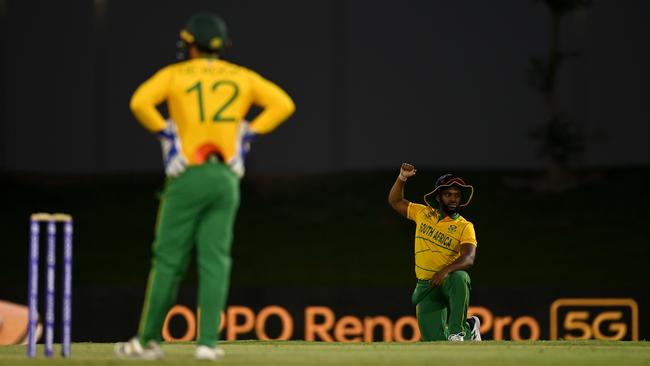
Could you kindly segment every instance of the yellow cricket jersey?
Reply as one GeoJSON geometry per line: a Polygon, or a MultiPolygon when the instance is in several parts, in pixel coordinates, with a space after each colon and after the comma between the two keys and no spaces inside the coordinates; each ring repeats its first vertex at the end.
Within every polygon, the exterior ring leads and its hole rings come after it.
{"type": "Polygon", "coordinates": [[[190,165],[195,165],[201,161],[198,157],[200,147],[206,144],[213,144],[221,153],[225,161],[229,162],[236,156],[241,132],[240,125],[253,104],[263,109],[261,113],[250,122],[250,127],[255,133],[264,134],[274,129],[293,113],[295,109],[293,101],[282,89],[253,71],[220,59],[210,58],[197,58],[164,67],[138,87],[131,99],[130,108],[141,124],[152,132],[158,132],[166,128],[165,120],[155,106],[166,101],[170,118],[176,122],[183,152],[190,165]]]}
{"type": "Polygon", "coordinates": [[[415,271],[417,279],[426,280],[432,278],[434,274],[456,260],[460,255],[460,245],[467,243],[477,245],[476,235],[473,224],[459,215],[455,218],[447,217],[441,218],[438,211],[428,206],[409,202],[407,213],[407,218],[416,222],[415,243],[415,271]]]}

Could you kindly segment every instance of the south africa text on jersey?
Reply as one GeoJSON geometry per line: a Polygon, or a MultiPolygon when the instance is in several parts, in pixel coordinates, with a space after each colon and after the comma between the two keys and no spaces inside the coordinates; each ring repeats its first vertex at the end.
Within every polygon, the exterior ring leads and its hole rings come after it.
{"type": "Polygon", "coordinates": [[[425,223],[421,223],[419,230],[420,233],[427,236],[431,238],[431,240],[437,244],[442,245],[445,247],[450,248],[452,242],[454,238],[443,233],[437,230],[433,227],[425,223]]]}

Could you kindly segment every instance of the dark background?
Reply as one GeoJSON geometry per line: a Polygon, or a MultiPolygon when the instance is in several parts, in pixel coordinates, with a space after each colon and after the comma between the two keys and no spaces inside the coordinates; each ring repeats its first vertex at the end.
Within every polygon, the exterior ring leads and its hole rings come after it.
{"type": "MultiPolygon", "coordinates": [[[[64,2],[0,0],[0,257],[0,298],[25,304],[29,213],[44,211],[71,213],[75,219],[75,271],[77,323],[88,323],[109,304],[130,320],[111,332],[74,329],[79,340],[110,340],[128,337],[135,328],[148,269],[157,197],[164,181],[158,144],[132,117],[127,104],[134,89],[158,69],[175,61],[177,33],[192,13],[210,9],[227,21],[234,44],[225,58],[255,70],[283,87],[296,100],[297,113],[276,131],[257,140],[249,157],[247,177],[242,181],[242,203],[234,237],[232,286],[237,301],[246,302],[246,288],[264,288],[266,295],[253,301],[279,302],[268,288],[291,286],[313,293],[323,289],[333,304],[355,308],[344,298],[367,285],[401,290],[406,310],[413,281],[411,224],[391,211],[385,200],[402,161],[410,161],[418,167],[418,175],[408,183],[407,198],[419,202],[439,175],[451,170],[460,174],[476,187],[476,197],[463,214],[476,225],[479,246],[476,265],[470,270],[478,301],[524,312],[549,306],[520,302],[520,292],[564,296],[632,297],[638,301],[643,325],[648,302],[646,263],[650,255],[650,236],[647,232],[650,179],[649,37],[650,3],[643,1],[499,1],[495,2],[389,1],[185,1],[181,2],[97,0],[64,2]],[[549,4],[580,4],[560,17],[557,53],[561,55],[550,91],[535,84],[534,61],[539,59],[549,70],[553,18],[549,4]],[[556,135],[534,135],[549,120],[548,93],[554,101],[552,110],[566,122],[556,135]],[[568,152],[564,159],[548,153],[544,146],[568,152]],[[117,288],[130,296],[100,297],[117,288]],[[502,294],[516,294],[504,301],[502,294]]],[[[196,277],[192,266],[186,284],[192,286],[196,277]]]]}
{"type": "MultiPolygon", "coordinates": [[[[544,1],[449,2],[439,1],[186,1],[182,2],[85,0],[58,1],[2,1],[2,119],[0,125],[0,167],[11,170],[63,173],[98,173],[159,171],[160,161],[156,143],[131,115],[127,105],[134,88],[160,68],[175,61],[175,44],[179,30],[193,12],[207,9],[219,14],[227,21],[234,44],[226,58],[260,72],[286,89],[298,105],[296,115],[274,134],[259,141],[249,164],[253,172],[321,172],[391,168],[406,159],[420,165],[482,168],[539,167],[545,164],[527,134],[544,119],[543,97],[529,84],[530,57],[547,57],[552,17],[544,1]]],[[[588,146],[579,162],[585,165],[649,164],[650,160],[650,113],[647,88],[650,82],[647,16],[650,3],[632,0],[623,2],[598,1],[563,16],[561,22],[560,50],[565,56],[558,70],[556,88],[558,110],[583,129],[588,146]]]]}

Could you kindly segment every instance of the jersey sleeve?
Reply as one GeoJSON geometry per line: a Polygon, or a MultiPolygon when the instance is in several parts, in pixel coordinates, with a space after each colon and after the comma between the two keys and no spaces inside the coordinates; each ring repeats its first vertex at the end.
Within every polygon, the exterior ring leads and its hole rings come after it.
{"type": "Polygon", "coordinates": [[[251,122],[250,128],[257,133],[262,134],[270,132],[292,115],[295,110],[295,104],[288,94],[278,86],[254,72],[249,70],[251,82],[253,86],[253,103],[264,110],[251,122]]]}
{"type": "Polygon", "coordinates": [[[474,227],[472,223],[468,223],[464,229],[461,235],[460,242],[460,244],[466,244],[464,243],[472,244],[477,247],[477,241],[474,227]]]}
{"type": "Polygon", "coordinates": [[[172,70],[169,66],[162,69],[139,86],[134,93],[130,102],[130,108],[137,120],[147,129],[152,132],[157,132],[166,128],[165,120],[156,107],[166,99],[168,95],[172,76],[172,70]]]}
{"type": "Polygon", "coordinates": [[[416,218],[419,213],[423,210],[427,209],[427,206],[411,202],[410,202],[407,209],[407,217],[409,220],[416,221],[416,218]]]}

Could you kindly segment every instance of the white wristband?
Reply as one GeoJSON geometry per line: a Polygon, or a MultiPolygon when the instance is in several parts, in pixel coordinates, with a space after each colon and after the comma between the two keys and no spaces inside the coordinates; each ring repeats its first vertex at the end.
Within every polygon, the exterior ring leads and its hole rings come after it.
{"type": "Polygon", "coordinates": [[[398,180],[399,179],[404,182],[406,182],[408,178],[404,176],[400,173],[398,176],[398,180]]]}

